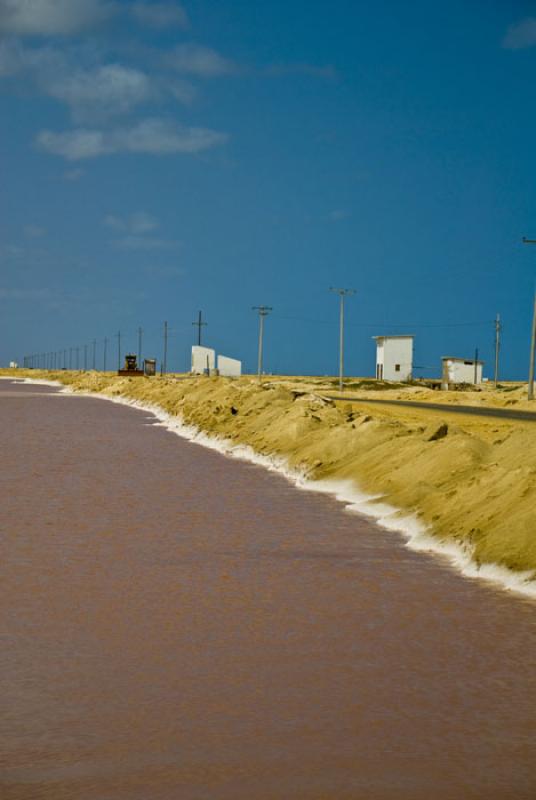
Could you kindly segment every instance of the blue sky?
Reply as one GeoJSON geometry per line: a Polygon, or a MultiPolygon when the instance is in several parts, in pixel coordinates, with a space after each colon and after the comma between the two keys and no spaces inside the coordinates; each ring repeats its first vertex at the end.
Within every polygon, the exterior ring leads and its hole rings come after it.
{"type": "Polygon", "coordinates": [[[503,321],[502,378],[524,378],[527,372],[536,248],[520,244],[523,235],[536,238],[536,2],[437,2],[277,1],[109,2],[105,0],[0,0],[0,78],[2,87],[0,277],[0,363],[32,353],[80,347],[95,340],[101,365],[103,337],[109,337],[109,359],[113,359],[114,333],[122,330],[124,349],[137,349],[137,327],[144,328],[144,354],[161,358],[163,321],[170,324],[169,366],[185,370],[196,331],[191,324],[201,308],[207,321],[205,342],[255,368],[257,339],[256,304],[274,307],[266,324],[265,367],[277,372],[326,374],[338,371],[338,305],[330,285],[357,289],[347,306],[346,365],[349,374],[374,374],[373,334],[415,333],[417,375],[438,374],[441,355],[471,356],[477,346],[491,373],[494,316],[500,312],[503,321]]]}

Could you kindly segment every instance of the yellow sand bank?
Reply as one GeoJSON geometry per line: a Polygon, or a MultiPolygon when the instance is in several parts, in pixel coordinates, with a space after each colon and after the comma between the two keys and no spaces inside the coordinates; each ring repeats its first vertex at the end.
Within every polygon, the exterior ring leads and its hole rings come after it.
{"type": "MultiPolygon", "coordinates": [[[[154,404],[209,433],[252,446],[258,453],[283,455],[293,467],[305,468],[313,479],[351,479],[366,492],[383,494],[382,501],[416,513],[438,538],[451,538],[473,547],[475,561],[500,564],[514,570],[536,569],[536,424],[448,414],[448,403],[524,407],[523,388],[508,387],[505,391],[442,393],[420,388],[393,388],[381,393],[382,398],[393,397],[445,402],[445,414],[420,409],[335,402],[324,399],[322,394],[333,393],[333,383],[320,379],[289,378],[265,380],[261,385],[248,376],[241,379],[176,377],[133,379],[103,376],[98,373],[4,371],[5,376],[56,379],[76,390],[100,392],[154,404]]],[[[378,392],[356,386],[347,391],[364,398],[379,397],[378,392]]]]}

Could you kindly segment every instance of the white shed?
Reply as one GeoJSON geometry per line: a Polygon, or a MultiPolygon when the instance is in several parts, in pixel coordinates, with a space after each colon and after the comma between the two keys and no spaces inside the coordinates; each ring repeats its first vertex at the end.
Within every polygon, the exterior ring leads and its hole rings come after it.
{"type": "Polygon", "coordinates": [[[442,357],[442,388],[447,389],[453,385],[466,383],[476,385],[482,383],[483,366],[485,362],[473,359],[464,359],[452,357],[442,357]]]}
{"type": "Polygon", "coordinates": [[[241,377],[242,361],[228,357],[219,354],[217,359],[219,375],[230,377],[241,377]]]}
{"type": "Polygon", "coordinates": [[[191,371],[194,374],[206,374],[207,369],[209,371],[215,369],[215,350],[213,349],[201,346],[192,346],[191,371]]]}
{"type": "Polygon", "coordinates": [[[379,336],[373,337],[376,342],[376,378],[379,380],[398,381],[402,382],[411,380],[413,368],[413,335],[395,335],[393,336],[379,336]]]}

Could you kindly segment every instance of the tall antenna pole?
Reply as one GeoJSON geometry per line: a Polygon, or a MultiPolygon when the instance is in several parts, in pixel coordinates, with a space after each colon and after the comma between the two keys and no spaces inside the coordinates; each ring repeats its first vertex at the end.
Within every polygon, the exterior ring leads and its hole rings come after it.
{"type": "Polygon", "coordinates": [[[142,341],[143,331],[141,327],[139,327],[138,330],[138,364],[141,364],[142,344],[142,341]]]}
{"type": "Polygon", "coordinates": [[[533,315],[531,335],[530,357],[529,372],[528,400],[534,400],[534,367],[536,343],[536,292],[535,290],[533,304],[533,315]]]}
{"type": "Polygon", "coordinates": [[[202,321],[202,313],[200,310],[198,314],[198,319],[197,321],[192,323],[193,326],[197,326],[198,328],[198,337],[197,335],[198,341],[198,346],[201,346],[201,328],[207,326],[207,323],[202,321]]]}
{"type": "Polygon", "coordinates": [[[260,383],[263,364],[263,348],[264,326],[264,318],[273,310],[272,307],[262,305],[258,307],[252,307],[252,310],[257,310],[259,315],[259,331],[258,354],[257,376],[260,383]]]}
{"type": "Polygon", "coordinates": [[[164,351],[161,371],[162,375],[167,373],[167,361],[168,339],[168,324],[166,320],[164,323],[164,351]]]}
{"type": "Polygon", "coordinates": [[[120,331],[116,334],[118,341],[118,370],[122,369],[121,368],[121,333],[120,331]]]}
{"type": "MultiPolygon", "coordinates": [[[[536,344],[536,292],[535,290],[533,304],[533,314],[531,334],[530,356],[529,369],[528,392],[528,400],[534,400],[534,368],[536,344]]],[[[528,244],[536,244],[536,240],[530,240],[524,237],[523,238],[523,243],[528,244]]]]}
{"type": "Polygon", "coordinates": [[[103,372],[106,372],[107,360],[107,348],[108,340],[105,336],[104,340],[103,355],[103,372]]]}
{"type": "Polygon", "coordinates": [[[495,323],[495,354],[494,377],[494,384],[496,389],[498,384],[499,368],[499,362],[500,340],[501,325],[500,318],[500,314],[497,313],[495,323]]]}
{"type": "Polygon", "coordinates": [[[355,290],[353,289],[330,287],[330,291],[339,295],[340,299],[340,309],[339,332],[339,391],[343,391],[344,359],[344,297],[355,294],[355,290]]]}

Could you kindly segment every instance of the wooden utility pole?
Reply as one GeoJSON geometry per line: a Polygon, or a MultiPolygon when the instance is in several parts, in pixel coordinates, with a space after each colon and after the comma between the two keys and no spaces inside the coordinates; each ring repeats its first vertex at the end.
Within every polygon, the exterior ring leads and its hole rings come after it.
{"type": "MultiPolygon", "coordinates": [[[[533,301],[533,313],[531,334],[530,355],[529,369],[528,390],[528,400],[534,400],[534,368],[536,344],[536,292],[535,290],[533,301]]],[[[536,240],[530,240],[523,236],[523,244],[536,244],[536,240]]]]}
{"type": "Polygon", "coordinates": [[[494,377],[494,382],[495,388],[497,388],[499,375],[499,362],[500,340],[501,325],[500,320],[500,315],[497,313],[495,323],[495,354],[494,377]]]}
{"type": "Polygon", "coordinates": [[[202,313],[203,312],[199,311],[198,316],[198,320],[192,323],[193,326],[197,326],[198,327],[197,342],[198,346],[201,346],[201,328],[207,326],[207,323],[202,321],[202,313]]]}
{"type": "Polygon", "coordinates": [[[257,310],[259,315],[259,330],[258,353],[257,376],[260,383],[262,373],[263,363],[263,348],[264,326],[264,318],[273,310],[272,307],[262,305],[258,307],[252,307],[252,310],[257,310]]]}
{"type": "Polygon", "coordinates": [[[343,391],[344,359],[344,297],[354,295],[356,290],[352,289],[330,287],[330,291],[339,294],[340,300],[339,340],[339,391],[343,391]]]}

